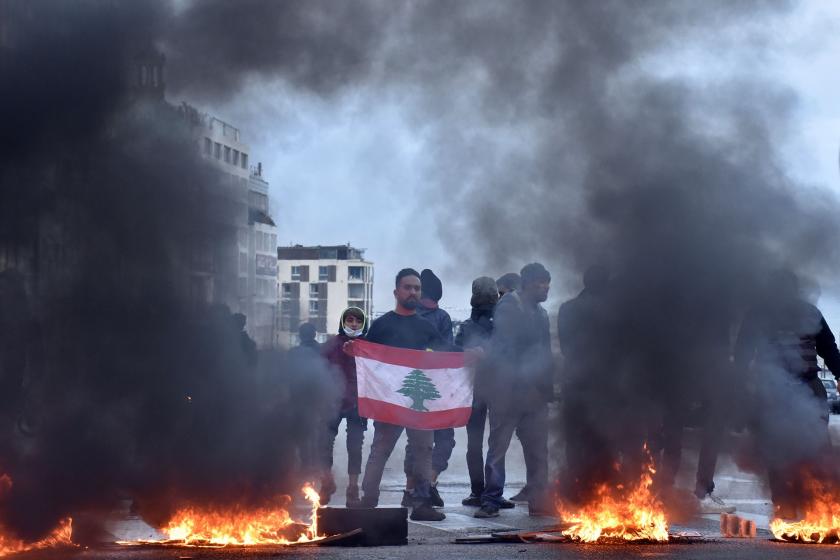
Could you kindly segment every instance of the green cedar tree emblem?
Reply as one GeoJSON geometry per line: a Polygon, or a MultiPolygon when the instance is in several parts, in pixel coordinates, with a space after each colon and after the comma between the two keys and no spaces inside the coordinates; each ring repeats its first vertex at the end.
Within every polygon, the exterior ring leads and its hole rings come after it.
{"type": "Polygon", "coordinates": [[[402,384],[402,388],[396,391],[413,400],[410,408],[419,411],[429,411],[423,404],[423,400],[438,400],[441,396],[432,381],[420,370],[414,369],[407,375],[402,384]]]}

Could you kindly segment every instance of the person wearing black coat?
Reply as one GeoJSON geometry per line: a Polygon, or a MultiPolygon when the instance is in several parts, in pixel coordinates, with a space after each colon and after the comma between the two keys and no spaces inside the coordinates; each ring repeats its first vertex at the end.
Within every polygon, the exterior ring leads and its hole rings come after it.
{"type": "MultiPolygon", "coordinates": [[[[470,318],[461,324],[455,339],[455,344],[463,349],[480,347],[488,353],[493,332],[493,313],[499,297],[497,284],[491,277],[479,277],[472,282],[471,313],[470,318]]],[[[466,459],[470,480],[471,494],[461,502],[466,506],[480,507],[485,484],[484,473],[483,441],[488,409],[482,383],[482,367],[480,363],[475,380],[473,408],[467,428],[467,444],[466,459]]],[[[504,500],[502,507],[512,507],[514,503],[504,500]]]]}

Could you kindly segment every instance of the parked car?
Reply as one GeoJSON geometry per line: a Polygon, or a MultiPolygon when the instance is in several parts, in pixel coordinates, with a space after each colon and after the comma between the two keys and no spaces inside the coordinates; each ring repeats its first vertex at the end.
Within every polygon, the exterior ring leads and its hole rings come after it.
{"type": "Polygon", "coordinates": [[[832,379],[821,379],[822,382],[826,390],[829,409],[832,413],[840,413],[840,392],[838,392],[838,388],[836,380],[832,379]]]}

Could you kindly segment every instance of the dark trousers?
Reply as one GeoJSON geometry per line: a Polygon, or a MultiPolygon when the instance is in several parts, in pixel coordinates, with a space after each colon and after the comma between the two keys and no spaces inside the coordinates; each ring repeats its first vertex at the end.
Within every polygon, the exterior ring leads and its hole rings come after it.
{"type": "Polygon", "coordinates": [[[324,444],[324,455],[323,459],[326,470],[332,469],[333,463],[334,444],[338,433],[340,424],[342,419],[346,420],[346,446],[348,457],[348,474],[361,474],[362,451],[364,436],[367,426],[367,419],[359,417],[358,410],[354,408],[349,411],[345,411],[328,423],[327,427],[326,440],[324,444]]]}
{"type": "Polygon", "coordinates": [[[612,467],[616,460],[609,443],[598,429],[598,422],[603,423],[605,419],[591,405],[596,397],[578,387],[565,389],[562,409],[566,458],[566,472],[569,483],[564,487],[565,497],[573,502],[587,498],[596,486],[610,479],[612,467]]]}
{"type": "MultiPolygon", "coordinates": [[[[808,468],[819,469],[823,460],[831,454],[831,442],[828,427],[829,414],[826,391],[820,379],[814,379],[804,382],[816,400],[817,407],[813,411],[815,415],[819,413],[819,418],[797,418],[801,424],[799,438],[810,441],[810,454],[807,449],[791,454],[800,460],[793,463],[783,464],[776,460],[768,469],[768,479],[773,503],[782,517],[792,516],[796,510],[809,496],[811,491],[804,486],[803,473],[808,468]]],[[[765,437],[760,438],[760,445],[775,445],[777,449],[787,445],[784,441],[778,441],[779,437],[773,438],[774,434],[763,431],[765,437]]]]}
{"type": "Polygon", "coordinates": [[[492,406],[489,411],[490,430],[485,468],[485,488],[481,496],[482,506],[499,506],[503,496],[505,480],[505,456],[515,431],[522,444],[526,466],[528,472],[529,502],[540,502],[545,496],[548,486],[548,436],[547,405],[539,404],[530,409],[521,411],[500,411],[492,406]]]}
{"type": "Polygon", "coordinates": [[[484,468],[483,443],[485,427],[488,411],[487,403],[474,403],[472,412],[466,428],[467,434],[467,444],[466,459],[470,481],[472,495],[481,496],[485,488],[484,468]]]}
{"type": "MultiPolygon", "coordinates": [[[[440,474],[448,468],[448,462],[456,445],[454,428],[443,428],[445,429],[434,430],[432,457],[432,469],[436,474],[440,474]]],[[[410,446],[407,444],[405,450],[404,471],[407,477],[414,477],[412,467],[414,460],[410,446]]]]}
{"type": "Polygon", "coordinates": [[[414,488],[412,492],[412,497],[415,505],[427,504],[430,500],[430,483],[432,472],[432,452],[434,431],[407,429],[400,426],[374,421],[374,435],[370,452],[366,465],[362,485],[362,489],[364,493],[364,500],[369,506],[378,504],[380,485],[385,466],[400,436],[405,429],[408,437],[408,445],[411,449],[412,461],[411,469],[414,480],[414,488]]]}
{"type": "MultiPolygon", "coordinates": [[[[718,457],[726,426],[723,420],[724,415],[714,401],[703,403],[701,444],[695,482],[695,495],[701,499],[714,490],[714,475],[718,457]]],[[[662,456],[659,471],[658,482],[665,487],[673,486],[681,464],[683,433],[686,423],[685,410],[688,408],[675,406],[666,411],[661,432],[661,445],[662,456]]]]}

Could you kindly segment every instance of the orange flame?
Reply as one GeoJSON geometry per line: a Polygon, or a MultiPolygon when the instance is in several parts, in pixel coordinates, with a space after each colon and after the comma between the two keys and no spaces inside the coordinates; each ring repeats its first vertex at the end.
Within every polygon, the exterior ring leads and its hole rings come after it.
{"type": "Polygon", "coordinates": [[[12,538],[4,534],[0,533],[0,556],[5,556],[11,554],[36,550],[66,546],[75,546],[72,542],[72,519],[68,518],[60,522],[59,526],[47,537],[39,541],[32,543],[26,543],[20,540],[12,538]]]}
{"type": "MultiPolygon", "coordinates": [[[[72,540],[72,519],[68,518],[61,521],[56,529],[48,536],[43,539],[33,543],[28,543],[5,534],[0,527],[0,557],[16,553],[66,546],[75,546],[72,540]]],[[[0,474],[0,498],[10,491],[13,485],[11,477],[7,474],[0,474]]]]}
{"type": "Polygon", "coordinates": [[[622,484],[611,485],[604,483],[598,487],[594,500],[577,511],[568,511],[560,504],[559,513],[565,525],[571,525],[562,532],[574,540],[586,542],[595,542],[601,539],[617,539],[629,541],[646,540],[663,542],[668,540],[668,525],[663,504],[651,491],[655,470],[648,453],[648,462],[637,485],[629,488],[622,484]]]}
{"type": "Polygon", "coordinates": [[[262,508],[245,510],[239,507],[228,510],[199,510],[191,507],[179,510],[161,531],[167,536],[166,540],[117,541],[123,545],[136,545],[163,544],[177,546],[216,547],[270,545],[284,545],[317,541],[325,537],[317,535],[317,511],[320,506],[320,497],[311,485],[307,484],[302,489],[306,499],[313,505],[309,524],[295,522],[287,511],[281,508],[262,508]]]}
{"type": "Polygon", "coordinates": [[[830,479],[821,480],[808,471],[800,475],[803,479],[803,488],[808,498],[808,503],[804,509],[805,513],[804,518],[798,521],[791,521],[778,518],[773,519],[770,524],[771,531],[777,539],[809,543],[834,544],[840,544],[840,494],[840,488],[830,479]]]}

